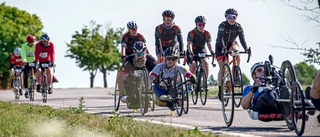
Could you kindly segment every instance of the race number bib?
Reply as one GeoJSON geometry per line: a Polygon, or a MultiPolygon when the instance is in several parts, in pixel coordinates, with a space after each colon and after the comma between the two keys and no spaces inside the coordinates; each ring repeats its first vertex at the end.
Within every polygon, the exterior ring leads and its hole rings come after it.
{"type": "Polygon", "coordinates": [[[27,57],[34,57],[34,52],[28,52],[27,55],[27,57]]]}
{"type": "Polygon", "coordinates": [[[21,62],[23,60],[20,58],[15,60],[17,61],[15,62],[21,62]]]}
{"type": "Polygon", "coordinates": [[[40,55],[41,58],[47,58],[48,54],[47,52],[41,52],[40,55]]]}

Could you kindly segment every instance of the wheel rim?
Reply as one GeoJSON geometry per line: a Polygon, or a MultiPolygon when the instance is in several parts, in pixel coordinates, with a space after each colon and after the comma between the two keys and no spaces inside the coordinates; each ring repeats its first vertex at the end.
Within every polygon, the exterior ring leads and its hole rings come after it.
{"type": "Polygon", "coordinates": [[[176,110],[177,115],[180,116],[182,115],[182,112],[184,108],[184,94],[185,90],[184,87],[184,83],[183,83],[185,78],[179,70],[177,70],[175,74],[174,87],[174,92],[177,92],[174,94],[178,95],[174,98],[174,103],[176,110]]]}
{"type": "Polygon", "coordinates": [[[234,71],[233,75],[234,81],[238,81],[239,83],[233,85],[235,85],[234,88],[234,101],[235,107],[238,107],[236,108],[240,107],[242,98],[243,88],[243,79],[241,70],[237,65],[234,69],[234,71]]]}
{"type": "Polygon", "coordinates": [[[306,118],[305,107],[303,91],[302,92],[301,87],[299,83],[295,82],[293,84],[291,96],[290,102],[291,104],[291,112],[292,122],[294,126],[295,131],[298,136],[300,136],[302,135],[304,131],[306,118]]]}
{"type": "Polygon", "coordinates": [[[200,98],[202,105],[205,105],[207,100],[207,91],[208,93],[207,84],[207,80],[206,73],[204,69],[201,69],[200,74],[200,76],[198,80],[200,87],[200,89],[199,87],[200,91],[199,95],[200,93],[200,98]]]}
{"type": "Polygon", "coordinates": [[[221,95],[222,101],[222,111],[224,119],[225,122],[228,127],[230,127],[233,121],[234,105],[234,100],[233,91],[234,93],[233,84],[232,76],[231,72],[230,67],[228,64],[226,64],[223,66],[222,73],[222,82],[220,83],[224,84],[221,86],[222,90],[221,95]],[[229,90],[229,91],[227,90],[228,88],[229,90]],[[230,103],[228,102],[231,101],[230,103]],[[230,86],[231,84],[231,88],[230,86]]]}

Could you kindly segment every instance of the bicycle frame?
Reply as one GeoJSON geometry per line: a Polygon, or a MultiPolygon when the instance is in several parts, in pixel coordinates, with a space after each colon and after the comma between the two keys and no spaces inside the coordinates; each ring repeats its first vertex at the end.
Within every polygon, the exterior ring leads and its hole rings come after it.
{"type": "Polygon", "coordinates": [[[30,84],[28,90],[29,88],[29,91],[30,101],[34,101],[34,92],[35,86],[34,71],[35,63],[31,62],[33,63],[28,63],[29,68],[30,66],[29,76],[29,80],[30,84]]]}
{"type": "Polygon", "coordinates": [[[15,100],[19,100],[20,96],[21,84],[21,76],[22,68],[20,67],[14,67],[14,81],[13,86],[14,86],[13,88],[15,96],[15,100]]]}
{"type": "Polygon", "coordinates": [[[43,103],[46,103],[47,101],[47,99],[48,87],[49,89],[48,85],[47,72],[46,72],[49,67],[49,64],[47,63],[43,63],[42,65],[41,63],[42,71],[41,69],[42,78],[42,82],[41,91],[43,99],[43,103]]]}

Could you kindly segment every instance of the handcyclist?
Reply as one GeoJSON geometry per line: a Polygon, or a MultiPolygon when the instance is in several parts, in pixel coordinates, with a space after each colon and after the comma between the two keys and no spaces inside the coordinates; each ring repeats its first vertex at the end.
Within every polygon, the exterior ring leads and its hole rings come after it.
{"type": "Polygon", "coordinates": [[[35,50],[35,37],[32,35],[28,35],[27,38],[27,42],[23,44],[22,43],[21,50],[21,56],[23,61],[25,65],[24,70],[23,69],[24,73],[23,72],[24,77],[23,81],[24,81],[25,94],[24,94],[27,99],[29,95],[27,94],[29,93],[28,88],[28,78],[32,68],[33,68],[34,72],[36,69],[35,65],[30,67],[28,63],[35,63],[35,58],[34,54],[35,50]]]}
{"type": "Polygon", "coordinates": [[[169,47],[178,47],[181,56],[183,54],[184,50],[183,44],[183,40],[180,27],[173,22],[175,17],[175,13],[173,11],[169,10],[165,10],[162,14],[163,19],[163,23],[155,27],[155,42],[156,50],[155,48],[157,58],[157,62],[159,63],[163,61],[163,51],[164,51],[169,47]]]}
{"type": "Polygon", "coordinates": [[[122,65],[118,73],[119,77],[118,78],[118,83],[120,99],[123,103],[127,103],[127,101],[138,101],[133,96],[135,91],[132,91],[136,85],[132,85],[133,81],[132,75],[128,74],[131,73],[135,70],[142,69],[140,68],[145,68],[149,71],[151,71],[156,65],[157,64],[155,58],[151,55],[146,53],[147,48],[145,43],[140,41],[139,41],[135,43],[134,44],[132,48],[133,50],[133,54],[126,57],[122,64],[122,65]],[[126,91],[126,94],[123,92],[126,91]],[[127,89],[129,90],[124,90],[127,89]]]}
{"type": "MultiPolygon", "coordinates": [[[[210,32],[204,29],[207,21],[205,17],[203,16],[197,16],[195,19],[195,23],[196,27],[193,30],[189,31],[187,38],[187,53],[186,51],[187,59],[187,63],[189,64],[189,68],[192,73],[195,74],[196,64],[197,58],[194,58],[194,55],[200,53],[205,53],[207,52],[205,46],[207,43],[207,46],[212,56],[214,57],[215,55],[212,49],[211,35],[210,32]]],[[[204,66],[203,66],[206,72],[208,79],[209,69],[209,62],[208,58],[204,58],[204,66]]]]}
{"type": "MultiPolygon", "coordinates": [[[[10,60],[10,65],[9,67],[10,71],[11,87],[13,87],[13,82],[14,82],[13,78],[15,73],[15,70],[13,69],[18,68],[22,69],[23,65],[23,62],[21,56],[21,49],[17,47],[17,49],[16,47],[11,55],[10,60]]],[[[22,85],[22,77],[20,73],[19,78],[20,76],[20,85],[22,85]]],[[[19,89],[19,92],[21,96],[22,94],[22,89],[19,89]]]]}
{"type": "Polygon", "coordinates": [[[164,62],[160,63],[161,64],[156,65],[149,76],[149,81],[155,83],[153,87],[153,89],[158,98],[162,101],[168,102],[167,103],[167,107],[172,111],[176,110],[175,109],[172,102],[171,103],[172,98],[169,94],[168,96],[168,91],[167,87],[165,83],[163,83],[164,81],[168,82],[170,80],[174,79],[175,71],[180,70],[182,74],[186,77],[190,79],[191,83],[195,84],[196,83],[196,79],[195,75],[191,73],[188,69],[176,63],[179,57],[179,50],[173,47],[168,47],[164,52],[165,58],[164,62]]]}
{"type": "MultiPolygon", "coordinates": [[[[221,91],[221,81],[222,77],[221,74],[222,74],[221,70],[224,64],[229,62],[228,61],[228,56],[226,56],[224,62],[223,61],[225,51],[232,51],[239,50],[239,46],[236,40],[236,39],[239,35],[240,42],[242,46],[246,52],[248,51],[247,46],[244,35],[244,32],[242,27],[236,20],[238,16],[238,12],[234,9],[230,8],[226,10],[224,16],[225,14],[226,21],[224,21],[219,25],[215,48],[215,52],[218,64],[219,64],[218,80],[219,92],[218,97],[219,95],[219,100],[221,101],[220,93],[221,91]]],[[[240,64],[240,56],[237,57],[238,67],[240,64]]]]}
{"type": "Polygon", "coordinates": [[[263,86],[265,74],[264,67],[264,63],[260,62],[256,62],[251,68],[251,74],[253,81],[254,79],[254,83],[252,86],[248,86],[244,89],[243,93],[243,97],[241,102],[241,106],[245,109],[249,109],[250,108],[254,111],[256,111],[261,114],[269,114],[273,113],[278,114],[289,114],[290,112],[289,104],[285,103],[281,104],[275,101],[276,98],[287,99],[289,99],[289,91],[286,87],[282,87],[280,88],[281,92],[280,97],[275,94],[275,91],[267,87],[263,86]]]}
{"type": "Polygon", "coordinates": [[[52,87],[53,75],[52,68],[55,62],[55,52],[54,43],[50,41],[50,37],[46,34],[44,34],[40,37],[40,41],[36,43],[35,54],[35,60],[38,65],[39,63],[39,67],[37,71],[37,86],[36,88],[37,92],[40,92],[40,86],[42,81],[41,80],[43,76],[42,77],[42,73],[43,69],[41,65],[45,63],[49,63],[49,67],[46,72],[48,77],[47,76],[48,81],[48,85],[49,89],[48,88],[48,93],[51,94],[53,93],[52,87]]]}
{"type": "MultiPolygon", "coordinates": [[[[143,35],[139,33],[138,32],[138,26],[136,22],[135,21],[131,21],[127,23],[128,32],[127,32],[122,36],[121,45],[122,46],[121,50],[121,54],[123,59],[128,56],[134,53],[132,47],[134,43],[138,41],[142,41],[142,42],[146,43],[146,41],[143,35]]],[[[148,54],[148,49],[147,52],[148,54]]]]}

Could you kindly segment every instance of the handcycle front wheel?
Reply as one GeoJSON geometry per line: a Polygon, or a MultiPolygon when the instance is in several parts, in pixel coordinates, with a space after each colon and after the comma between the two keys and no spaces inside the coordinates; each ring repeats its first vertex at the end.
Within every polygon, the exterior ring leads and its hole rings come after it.
{"type": "Polygon", "coordinates": [[[180,116],[181,116],[184,110],[184,104],[186,88],[184,82],[185,78],[183,74],[182,74],[180,70],[178,70],[175,72],[174,83],[173,81],[174,87],[173,95],[175,95],[175,97],[173,97],[173,100],[174,106],[176,110],[177,115],[180,116]]]}
{"type": "Polygon", "coordinates": [[[197,87],[200,98],[202,105],[205,105],[207,100],[207,94],[208,90],[207,83],[206,71],[202,68],[200,68],[197,72],[197,81],[198,79],[197,87]]]}
{"type": "Polygon", "coordinates": [[[232,75],[231,70],[229,64],[225,63],[221,71],[222,75],[221,84],[222,82],[221,91],[223,91],[219,94],[221,95],[222,111],[225,123],[229,127],[232,125],[234,113],[234,92],[234,88],[232,75]]]}
{"type": "Polygon", "coordinates": [[[142,76],[140,78],[139,91],[139,103],[140,111],[141,115],[145,115],[143,114],[147,113],[149,104],[148,87],[149,86],[148,83],[148,73],[146,71],[148,70],[141,70],[142,72],[142,76]]]}
{"type": "Polygon", "coordinates": [[[184,114],[187,114],[189,109],[189,93],[188,89],[189,91],[188,87],[193,85],[190,84],[192,83],[186,82],[185,85],[185,90],[186,88],[184,95],[184,107],[183,111],[184,109],[184,114]]]}
{"type": "Polygon", "coordinates": [[[301,89],[301,85],[297,82],[294,82],[292,86],[290,101],[291,111],[291,118],[295,131],[298,136],[300,136],[304,133],[306,117],[305,106],[305,100],[303,92],[301,89]]]}

